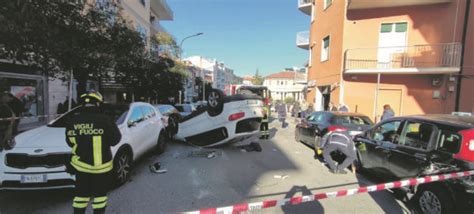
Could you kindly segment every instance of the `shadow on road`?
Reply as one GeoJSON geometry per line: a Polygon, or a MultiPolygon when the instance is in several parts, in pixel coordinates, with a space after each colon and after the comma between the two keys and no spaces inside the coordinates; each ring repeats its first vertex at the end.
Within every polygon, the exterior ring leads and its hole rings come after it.
{"type": "Polygon", "coordinates": [[[56,190],[48,190],[26,191],[0,191],[0,213],[28,213],[37,212],[40,210],[49,209],[47,208],[53,209],[64,204],[68,204],[70,208],[70,212],[72,212],[72,199],[74,196],[74,189],[58,189],[56,190]]]}
{"type": "MultiPolygon", "coordinates": [[[[308,211],[311,211],[311,213],[324,213],[324,209],[321,204],[317,201],[313,201],[309,202],[305,202],[300,204],[292,205],[289,201],[288,204],[281,207],[282,211],[285,213],[308,213],[308,211]]],[[[290,198],[296,196],[297,192],[298,194],[300,191],[302,196],[306,195],[310,195],[312,194],[310,190],[305,186],[293,186],[290,190],[285,196],[285,198],[290,198]]]]}

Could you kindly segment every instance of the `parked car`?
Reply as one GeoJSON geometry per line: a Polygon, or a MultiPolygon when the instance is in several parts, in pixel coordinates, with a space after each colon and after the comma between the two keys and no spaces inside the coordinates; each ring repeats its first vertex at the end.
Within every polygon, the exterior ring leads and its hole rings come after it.
{"type": "Polygon", "coordinates": [[[225,96],[220,90],[212,89],[208,96],[208,105],[198,109],[189,115],[183,118],[179,123],[176,135],[173,137],[177,140],[184,141],[197,146],[207,147],[211,147],[227,143],[233,143],[258,135],[261,121],[263,116],[263,102],[260,97],[253,95],[244,95],[240,94],[231,96],[225,96]]]}
{"type": "Polygon", "coordinates": [[[369,129],[374,123],[366,116],[361,114],[356,113],[338,112],[321,111],[317,112],[313,112],[305,118],[300,121],[296,126],[295,135],[295,140],[298,142],[302,142],[314,148],[320,148],[320,141],[323,136],[330,131],[348,132],[350,135],[354,136],[363,132],[364,131],[369,129]]]}
{"type": "MultiPolygon", "coordinates": [[[[451,172],[474,170],[474,117],[445,115],[424,115],[422,116],[398,117],[383,121],[371,129],[356,137],[356,142],[358,149],[358,157],[361,169],[367,169],[371,172],[377,172],[377,176],[387,181],[451,172]]],[[[464,178],[424,184],[404,190],[415,194],[413,198],[423,213],[474,213],[474,176],[464,178]]]]}
{"type": "MultiPolygon", "coordinates": [[[[71,157],[71,148],[66,144],[65,137],[65,122],[71,114],[82,107],[78,107],[58,118],[47,125],[24,132],[15,137],[16,146],[9,150],[4,150],[0,152],[0,160],[5,160],[0,162],[0,189],[50,189],[74,187],[74,177],[66,172],[65,163],[69,161],[71,157]]],[[[108,115],[114,119],[122,135],[121,142],[112,148],[112,153],[114,157],[113,163],[114,165],[113,170],[114,178],[117,184],[121,184],[125,183],[130,175],[132,162],[149,150],[156,147],[159,153],[163,152],[166,147],[166,137],[160,113],[156,111],[152,105],[145,103],[137,102],[127,105],[118,105],[104,104],[102,107],[103,113],[108,115]]]]}
{"type": "Polygon", "coordinates": [[[162,116],[162,120],[165,127],[165,130],[169,139],[170,139],[175,135],[177,131],[177,127],[179,122],[183,116],[181,114],[174,106],[170,105],[163,104],[154,105],[154,107],[159,111],[162,116]]]}
{"type": "Polygon", "coordinates": [[[184,117],[190,114],[197,109],[195,107],[193,104],[176,104],[175,107],[179,112],[181,115],[182,116],[184,117]]]}

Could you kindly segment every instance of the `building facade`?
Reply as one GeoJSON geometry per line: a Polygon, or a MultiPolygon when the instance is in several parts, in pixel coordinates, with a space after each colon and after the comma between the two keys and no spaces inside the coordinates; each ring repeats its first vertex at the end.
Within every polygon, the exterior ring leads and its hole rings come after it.
{"type": "Polygon", "coordinates": [[[200,56],[193,56],[185,59],[193,65],[197,67],[201,70],[199,75],[201,78],[204,77],[205,81],[212,83],[212,87],[221,90],[225,90],[226,86],[234,82],[235,75],[233,69],[227,67],[223,62],[219,62],[215,59],[210,59],[200,56]]]}
{"type": "Polygon", "coordinates": [[[299,83],[304,82],[305,77],[303,73],[295,71],[283,71],[281,72],[275,73],[265,77],[263,84],[265,86],[270,90],[271,94],[271,98],[274,100],[279,100],[284,101],[288,97],[294,98],[292,99],[296,101],[301,101],[306,98],[304,95],[305,85],[299,83]]]}
{"type": "MultiPolygon", "coordinates": [[[[397,115],[406,115],[436,113],[449,113],[456,111],[473,112],[473,98],[465,93],[473,90],[472,76],[474,73],[472,63],[473,55],[473,16],[465,17],[472,10],[473,4],[468,8],[465,0],[414,1],[410,0],[405,1],[389,0],[376,2],[361,0],[342,1],[326,0],[299,0],[298,6],[301,11],[309,15],[311,22],[307,40],[297,40],[297,46],[309,50],[308,76],[309,88],[308,101],[315,104],[316,110],[327,110],[331,102],[336,105],[343,103],[347,105],[351,111],[366,114],[376,120],[380,118],[385,104],[389,104],[397,115]]],[[[297,33],[297,39],[302,36],[297,33]]]]}

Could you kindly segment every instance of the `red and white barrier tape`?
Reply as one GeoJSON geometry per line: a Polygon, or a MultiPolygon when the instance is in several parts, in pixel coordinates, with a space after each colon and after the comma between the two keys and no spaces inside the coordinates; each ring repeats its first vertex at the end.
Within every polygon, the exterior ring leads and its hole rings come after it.
{"type": "Polygon", "coordinates": [[[14,117],[4,118],[0,118],[0,121],[14,120],[19,119],[25,119],[38,118],[55,117],[63,115],[61,114],[54,114],[52,115],[40,115],[34,116],[18,117],[14,117]]]}
{"type": "Polygon", "coordinates": [[[333,198],[347,196],[363,193],[373,192],[396,188],[399,188],[407,186],[412,186],[420,184],[446,180],[474,175],[474,171],[469,171],[429,176],[398,181],[380,184],[356,188],[324,193],[319,193],[314,195],[310,195],[287,198],[280,200],[268,200],[261,202],[248,203],[236,204],[231,206],[216,208],[211,208],[201,209],[197,211],[183,212],[187,214],[216,214],[237,213],[251,211],[280,206],[289,205],[294,205],[306,202],[315,201],[329,198],[333,198]]]}

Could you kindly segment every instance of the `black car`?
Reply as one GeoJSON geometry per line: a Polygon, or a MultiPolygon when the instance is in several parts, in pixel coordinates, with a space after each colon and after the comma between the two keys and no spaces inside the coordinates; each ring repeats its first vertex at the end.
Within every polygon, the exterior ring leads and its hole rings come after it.
{"type": "Polygon", "coordinates": [[[361,114],[356,113],[340,112],[332,112],[320,111],[318,112],[314,112],[305,118],[299,123],[296,125],[295,136],[295,140],[298,142],[303,142],[311,147],[315,148],[319,147],[321,137],[325,135],[328,131],[348,132],[350,135],[354,136],[363,132],[369,129],[374,123],[366,116],[361,114]]]}
{"type": "MultiPolygon", "coordinates": [[[[355,138],[358,151],[358,158],[361,169],[366,169],[370,172],[374,172],[385,181],[390,181],[427,175],[441,174],[448,172],[456,172],[474,169],[474,117],[445,115],[424,115],[416,116],[391,118],[382,122],[355,138]]],[[[463,178],[425,184],[403,190],[415,194],[413,199],[423,213],[473,213],[474,189],[474,178],[472,176],[463,178]]]]}

